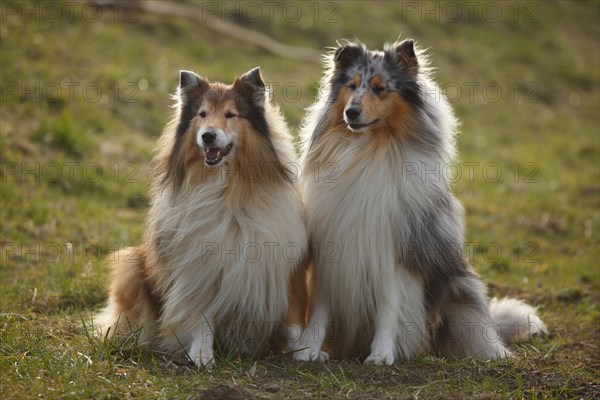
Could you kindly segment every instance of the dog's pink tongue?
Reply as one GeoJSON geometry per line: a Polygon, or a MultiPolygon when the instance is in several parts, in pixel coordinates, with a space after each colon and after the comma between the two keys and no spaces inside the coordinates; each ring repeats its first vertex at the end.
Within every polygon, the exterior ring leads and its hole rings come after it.
{"type": "Polygon", "coordinates": [[[220,148],[208,148],[206,152],[206,157],[210,160],[214,160],[218,158],[220,154],[220,148]]]}

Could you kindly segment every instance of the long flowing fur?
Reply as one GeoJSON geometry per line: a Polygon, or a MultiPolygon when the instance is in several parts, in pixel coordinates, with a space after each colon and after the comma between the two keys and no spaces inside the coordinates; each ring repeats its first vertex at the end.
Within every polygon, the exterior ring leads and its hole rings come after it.
{"type": "Polygon", "coordinates": [[[463,208],[450,191],[450,184],[440,170],[454,159],[457,122],[450,107],[431,77],[426,54],[409,40],[384,46],[384,51],[370,51],[360,42],[344,42],[325,57],[325,71],[317,101],[308,111],[301,131],[304,142],[303,180],[308,229],[315,262],[315,283],[312,318],[301,340],[302,350],[294,355],[297,360],[328,359],[327,350],[337,357],[363,357],[367,363],[390,364],[399,359],[409,359],[427,352],[453,357],[474,356],[486,359],[502,357],[510,354],[504,343],[527,339],[533,334],[545,331],[545,327],[532,308],[516,300],[503,300],[488,307],[486,288],[462,254],[464,238],[463,208]],[[368,124],[357,124],[356,132],[349,128],[348,109],[358,107],[368,124]]]}
{"type": "Polygon", "coordinates": [[[158,143],[146,237],[141,248],[125,250],[114,265],[108,306],[96,319],[105,334],[110,327],[120,334],[141,328],[140,342],[171,353],[186,353],[199,365],[212,363],[212,343],[221,345],[225,350],[260,355],[275,332],[280,332],[285,322],[303,325],[304,310],[293,310],[296,314],[289,318],[288,307],[305,304],[307,299],[287,301],[292,289],[304,295],[303,289],[289,287],[305,285],[303,274],[307,260],[307,237],[304,212],[295,174],[296,158],[291,138],[279,109],[270,102],[257,69],[253,70],[230,86],[208,83],[201,78],[183,70],[175,117],[165,130],[158,143]],[[240,115],[227,120],[223,116],[223,124],[238,124],[233,136],[234,149],[217,167],[209,167],[204,162],[204,157],[196,142],[200,137],[198,110],[210,103],[212,97],[216,113],[226,113],[223,104],[235,104],[240,115]]]}

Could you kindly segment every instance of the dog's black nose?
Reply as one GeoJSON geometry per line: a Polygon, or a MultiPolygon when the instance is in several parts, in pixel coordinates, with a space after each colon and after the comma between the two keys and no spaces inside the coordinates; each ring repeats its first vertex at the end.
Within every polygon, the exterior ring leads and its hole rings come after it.
{"type": "Polygon", "coordinates": [[[358,107],[350,107],[352,108],[348,108],[345,112],[346,115],[349,120],[353,120],[357,118],[361,113],[361,109],[358,107]]]}
{"type": "Polygon", "coordinates": [[[214,142],[216,138],[217,135],[213,132],[206,132],[202,134],[202,139],[205,144],[210,144],[214,142]]]}

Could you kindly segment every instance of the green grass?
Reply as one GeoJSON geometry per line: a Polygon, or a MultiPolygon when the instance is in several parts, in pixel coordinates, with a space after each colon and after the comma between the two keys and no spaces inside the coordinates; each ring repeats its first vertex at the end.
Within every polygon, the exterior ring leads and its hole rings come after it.
{"type": "Polygon", "coordinates": [[[414,13],[401,4],[356,2],[321,3],[317,19],[309,4],[302,5],[303,17],[296,22],[281,17],[284,3],[258,20],[240,18],[239,23],[287,43],[320,50],[341,38],[359,37],[373,48],[400,35],[414,37],[423,47],[429,47],[440,84],[446,89],[462,122],[455,192],[466,207],[467,253],[495,296],[516,295],[538,306],[551,336],[512,348],[518,357],[504,362],[450,361],[428,357],[387,368],[365,367],[353,361],[308,365],[294,363],[289,356],[256,361],[232,357],[220,359],[211,374],[163,354],[138,351],[127,343],[98,343],[80,324],[106,301],[107,269],[104,259],[112,250],[141,241],[150,180],[149,163],[154,143],[171,114],[169,94],[176,88],[179,69],[192,69],[214,80],[231,81],[233,76],[260,65],[292,127],[297,127],[322,71],[318,64],[285,59],[212,32],[195,22],[136,12],[127,14],[104,8],[97,22],[84,18],[81,5],[76,6],[70,23],[67,4],[3,2],[0,17],[1,106],[0,113],[1,209],[0,390],[4,398],[332,398],[591,398],[600,396],[600,295],[599,256],[600,204],[599,128],[600,124],[599,2],[480,2],[470,12],[465,6],[460,22],[440,3],[428,2],[414,13]],[[284,84],[296,83],[303,91],[297,100],[284,95],[284,84]],[[61,4],[62,18],[49,23],[50,11],[48,5],[61,4]],[[499,4],[503,15],[496,19],[481,10],[499,4]],[[37,8],[37,14],[23,14],[24,7],[37,8]],[[503,90],[496,102],[492,88],[503,90]],[[334,22],[324,21],[331,11],[334,22]],[[471,99],[468,85],[475,88],[471,99]]]}

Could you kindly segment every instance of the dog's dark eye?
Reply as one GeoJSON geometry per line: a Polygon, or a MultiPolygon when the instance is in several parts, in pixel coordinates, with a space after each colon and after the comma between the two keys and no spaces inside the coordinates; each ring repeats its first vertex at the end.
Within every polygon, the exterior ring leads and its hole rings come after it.
{"type": "Polygon", "coordinates": [[[353,83],[351,83],[347,86],[352,90],[356,90],[357,86],[353,83]]]}
{"type": "Polygon", "coordinates": [[[228,112],[225,115],[226,118],[232,118],[236,116],[234,113],[228,112]]]}
{"type": "Polygon", "coordinates": [[[206,117],[206,113],[207,112],[203,111],[199,113],[199,115],[201,118],[205,118],[206,117]]]}
{"type": "Polygon", "coordinates": [[[376,86],[372,88],[373,93],[377,95],[378,95],[384,91],[384,88],[380,86],[376,86]]]}

